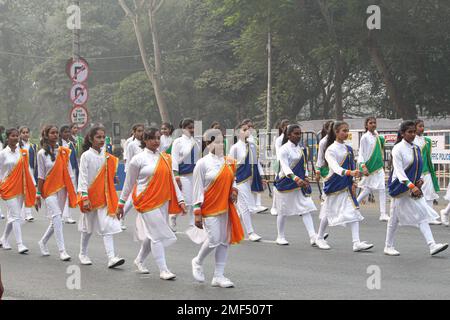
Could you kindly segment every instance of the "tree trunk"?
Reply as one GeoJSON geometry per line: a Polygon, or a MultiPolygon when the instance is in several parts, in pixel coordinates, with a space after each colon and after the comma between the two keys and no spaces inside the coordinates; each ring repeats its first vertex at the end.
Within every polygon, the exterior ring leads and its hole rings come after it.
{"type": "Polygon", "coordinates": [[[378,45],[374,34],[372,30],[370,30],[368,36],[368,48],[369,54],[381,75],[387,91],[389,99],[391,102],[397,115],[404,119],[412,118],[416,118],[418,112],[413,108],[408,108],[406,103],[401,96],[396,87],[394,78],[391,73],[381,50],[378,45]]]}
{"type": "Polygon", "coordinates": [[[336,69],[335,74],[335,116],[336,120],[343,121],[343,96],[342,92],[343,78],[343,73],[342,60],[341,53],[337,51],[335,58],[336,69]]]}

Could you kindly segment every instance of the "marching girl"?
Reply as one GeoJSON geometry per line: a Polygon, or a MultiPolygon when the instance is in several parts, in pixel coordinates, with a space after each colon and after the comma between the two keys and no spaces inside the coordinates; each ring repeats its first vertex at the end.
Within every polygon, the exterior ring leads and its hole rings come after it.
{"type": "Polygon", "coordinates": [[[215,129],[210,129],[205,132],[204,137],[209,153],[197,162],[194,172],[194,195],[193,199],[195,216],[195,224],[198,228],[206,230],[207,238],[203,243],[198,254],[192,261],[192,270],[194,279],[200,282],[205,282],[203,267],[204,259],[215,250],[215,270],[211,285],[217,287],[228,288],[234,286],[233,282],[224,276],[224,271],[227,258],[229,244],[239,243],[244,237],[242,226],[234,204],[237,200],[238,194],[235,181],[236,161],[223,155],[223,137],[220,131],[215,129]]]}
{"type": "Polygon", "coordinates": [[[307,160],[307,150],[300,145],[301,135],[301,129],[299,125],[295,124],[291,124],[286,129],[282,145],[278,152],[280,164],[280,171],[275,179],[274,187],[274,193],[276,197],[275,205],[278,214],[277,219],[277,231],[278,235],[276,241],[277,245],[288,245],[289,243],[285,237],[285,225],[287,217],[296,215],[301,216],[309,236],[311,245],[315,245],[317,237],[315,230],[311,213],[317,209],[311,197],[311,188],[308,181],[307,160]]]}
{"type": "Polygon", "coordinates": [[[327,144],[328,138],[328,133],[332,124],[335,122],[331,120],[324,123],[321,133],[321,140],[319,141],[317,157],[316,168],[316,180],[319,184],[321,178],[325,178],[328,174],[329,173],[329,169],[326,163],[325,158],[325,149],[327,144]]]}
{"type": "MultiPolygon", "coordinates": [[[[125,156],[124,157],[125,165],[124,172],[127,173],[129,161],[130,162],[134,156],[142,151],[141,144],[143,133],[145,128],[144,124],[136,124],[132,126],[133,136],[127,140],[125,156]]],[[[120,221],[122,230],[126,230],[127,228],[124,222],[126,215],[132,210],[133,206],[131,197],[130,196],[125,205],[124,209],[124,213],[120,221]]]]}
{"type": "MultiPolygon", "coordinates": [[[[0,132],[0,151],[4,149],[5,144],[3,140],[3,134],[0,132]]],[[[1,208],[0,209],[0,219],[5,219],[5,217],[1,208]]],[[[0,126],[0,130],[1,130],[2,126],[0,126]]]]}
{"type": "MultiPolygon", "coordinates": [[[[69,159],[71,164],[69,172],[75,191],[77,187],[77,182],[79,174],[79,169],[77,157],[77,153],[76,148],[74,144],[71,140],[71,133],[70,126],[65,125],[60,128],[59,136],[60,134],[59,145],[71,150],[70,157],[69,159]]],[[[69,207],[69,198],[67,198],[63,213],[63,218],[66,223],[71,224],[75,224],[76,222],[72,217],[72,213],[69,207]]]]}
{"type": "Polygon", "coordinates": [[[164,122],[161,126],[161,131],[160,129],[161,135],[161,139],[160,143],[161,143],[159,148],[160,152],[166,152],[167,154],[171,154],[172,146],[173,139],[172,136],[174,129],[174,128],[170,123],[164,122]]]}
{"type": "Polygon", "coordinates": [[[119,219],[123,214],[123,208],[127,199],[132,195],[133,204],[138,212],[136,220],[136,234],[141,244],[141,248],[137,257],[134,262],[140,273],[149,273],[144,264],[148,255],[151,251],[160,271],[160,278],[164,280],[173,279],[177,276],[168,270],[165,257],[165,248],[174,243],[177,238],[168,225],[168,215],[183,212],[185,208],[183,197],[175,181],[172,169],[171,156],[158,150],[161,135],[158,129],[152,128],[144,131],[142,146],[144,151],[137,155],[130,161],[123,190],[119,200],[118,213],[119,219]]]}
{"type": "Polygon", "coordinates": [[[360,240],[359,229],[359,222],[364,219],[359,210],[359,205],[355,197],[356,184],[353,179],[360,176],[359,170],[355,169],[354,157],[352,148],[344,143],[348,137],[349,127],[346,122],[338,121],[331,125],[328,135],[328,140],[325,149],[325,160],[329,170],[328,176],[325,179],[324,188],[324,192],[326,196],[321,208],[320,217],[321,220],[319,230],[318,239],[316,243],[319,248],[326,250],[331,248],[325,240],[325,230],[328,225],[333,226],[344,226],[349,225],[351,229],[353,245],[353,251],[356,252],[372,249],[373,245],[360,240]]]}
{"type": "MultiPolygon", "coordinates": [[[[423,136],[425,128],[423,120],[419,119],[415,121],[416,129],[416,136],[413,143],[420,147],[423,163],[423,168],[421,178],[424,182],[421,190],[426,201],[429,206],[433,208],[433,201],[439,199],[438,191],[440,191],[439,184],[435,173],[434,166],[431,159],[431,153],[432,149],[431,138],[423,136]]],[[[441,221],[435,220],[430,222],[430,224],[441,224],[441,221]]]]}
{"type": "Polygon", "coordinates": [[[47,209],[46,213],[50,221],[50,225],[38,243],[43,256],[50,256],[47,243],[54,232],[60,255],[60,259],[64,261],[68,261],[72,258],[66,253],[63,232],[63,214],[67,200],[71,208],[77,207],[77,197],[73,180],[71,176],[72,168],[70,157],[72,150],[63,146],[58,146],[58,128],[52,124],[44,127],[41,136],[41,145],[42,149],[38,152],[38,188],[37,205],[41,208],[41,197],[43,198],[47,209]]]}
{"type": "Polygon", "coordinates": [[[34,206],[36,201],[36,192],[35,181],[29,169],[29,164],[28,151],[24,149],[20,149],[18,145],[19,139],[19,131],[14,128],[6,130],[6,141],[7,145],[0,153],[0,194],[2,198],[6,203],[7,209],[7,221],[2,238],[0,240],[1,245],[6,250],[10,250],[9,237],[12,230],[14,233],[18,248],[18,252],[22,254],[28,252],[28,248],[23,244],[22,239],[21,225],[24,221],[22,206],[30,207],[34,206]]]}
{"type": "MultiPolygon", "coordinates": [[[[192,200],[193,186],[193,172],[201,153],[200,146],[194,138],[194,120],[188,118],[182,121],[181,126],[183,132],[182,136],[174,140],[172,148],[172,165],[177,183],[183,194],[189,218],[189,226],[194,226],[194,218],[192,206],[193,204],[192,200]]],[[[176,215],[171,215],[170,225],[174,233],[176,229],[176,215]]]]}
{"type": "MultiPolygon", "coordinates": [[[[275,175],[278,174],[279,170],[280,170],[279,165],[279,161],[278,152],[282,145],[282,142],[284,137],[284,133],[290,121],[288,119],[284,119],[279,123],[278,128],[279,134],[274,143],[274,148],[276,159],[274,166],[274,169],[275,175]]],[[[272,215],[276,216],[277,212],[275,206],[275,195],[273,192],[272,196],[273,204],[272,202],[272,207],[270,211],[272,215]]]]}
{"type": "Polygon", "coordinates": [[[251,189],[264,190],[264,185],[267,185],[267,181],[262,179],[261,176],[263,172],[261,165],[258,159],[257,152],[255,144],[247,142],[249,135],[248,126],[242,123],[239,127],[239,140],[231,147],[229,156],[237,161],[237,169],[236,176],[237,188],[239,192],[237,205],[249,239],[251,241],[260,241],[261,237],[257,234],[254,231],[251,219],[251,214],[255,212],[252,210],[256,207],[255,202],[255,198],[251,189]]]}
{"type": "MultiPolygon", "coordinates": [[[[38,171],[37,164],[37,146],[29,141],[30,133],[30,129],[25,126],[20,126],[19,131],[20,136],[19,145],[20,149],[24,149],[28,150],[30,171],[36,182],[37,180],[37,175],[38,171]]],[[[29,222],[35,221],[32,213],[32,208],[28,208],[24,206],[23,208],[25,216],[25,220],[29,222]]]]}
{"type": "Polygon", "coordinates": [[[366,132],[362,136],[360,142],[358,160],[359,167],[363,174],[363,176],[358,186],[363,189],[357,200],[359,204],[361,201],[374,191],[378,191],[379,195],[380,211],[380,221],[388,221],[389,217],[386,213],[386,203],[385,180],[383,152],[385,142],[384,137],[381,136],[376,132],[377,124],[376,118],[372,117],[368,117],[365,121],[365,126],[366,132]]]}
{"type": "Polygon", "coordinates": [[[423,161],[419,147],[413,143],[416,135],[416,124],[412,121],[405,121],[401,125],[397,142],[392,151],[393,169],[389,178],[389,193],[393,200],[393,206],[392,215],[387,225],[386,245],[384,251],[385,255],[396,256],[400,254],[394,247],[394,237],[397,227],[405,225],[418,227],[423,235],[429,247],[430,254],[434,255],[446,249],[448,244],[435,243],[429,224],[429,222],[438,217],[437,213],[428,205],[425,198],[421,190],[424,182],[421,178],[423,161]]]}
{"type": "Polygon", "coordinates": [[[93,264],[89,258],[87,249],[89,240],[93,232],[96,232],[103,237],[104,244],[108,258],[108,267],[113,268],[123,264],[125,260],[115,255],[114,248],[113,235],[121,232],[120,222],[116,217],[118,199],[115,188],[114,182],[118,164],[118,159],[112,155],[102,150],[105,143],[105,129],[102,127],[93,127],[86,136],[83,148],[84,151],[80,159],[80,168],[78,186],[78,193],[81,194],[80,207],[82,213],[80,219],[78,227],[81,234],[81,245],[79,257],[81,264],[86,265],[93,264]]]}

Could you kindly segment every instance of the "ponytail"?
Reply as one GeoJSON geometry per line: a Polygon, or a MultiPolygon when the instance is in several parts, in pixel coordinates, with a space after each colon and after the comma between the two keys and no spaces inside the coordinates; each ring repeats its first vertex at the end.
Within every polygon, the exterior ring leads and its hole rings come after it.
{"type": "Polygon", "coordinates": [[[104,131],[106,134],[106,131],[104,127],[100,126],[94,126],[96,127],[92,127],[86,135],[84,139],[84,142],[82,148],[82,153],[83,153],[89,150],[92,146],[91,140],[93,140],[98,131],[104,131]]]}
{"type": "Polygon", "coordinates": [[[299,125],[297,124],[292,124],[287,126],[283,133],[284,133],[283,139],[282,141],[282,145],[284,145],[289,140],[288,136],[296,129],[301,129],[299,125]]]}

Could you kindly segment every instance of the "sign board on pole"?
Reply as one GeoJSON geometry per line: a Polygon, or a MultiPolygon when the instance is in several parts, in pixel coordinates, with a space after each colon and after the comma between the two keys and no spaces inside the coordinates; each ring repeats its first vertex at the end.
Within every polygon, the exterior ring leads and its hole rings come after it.
{"type": "Polygon", "coordinates": [[[431,156],[431,157],[433,164],[450,164],[450,150],[446,149],[448,150],[440,150],[432,151],[431,156]]]}
{"type": "Polygon", "coordinates": [[[70,119],[72,124],[78,124],[79,131],[85,128],[88,123],[89,117],[87,109],[83,106],[74,106],[71,111],[70,115],[70,119]]]}
{"type": "Polygon", "coordinates": [[[78,106],[83,105],[87,103],[89,97],[88,95],[88,91],[87,87],[83,84],[79,83],[75,83],[72,87],[70,91],[70,99],[73,104],[78,106]]]}
{"type": "Polygon", "coordinates": [[[388,146],[393,146],[395,143],[397,139],[397,134],[385,134],[383,135],[385,139],[385,145],[388,146]]]}
{"type": "Polygon", "coordinates": [[[445,136],[443,135],[437,135],[435,136],[428,136],[431,140],[432,146],[432,150],[441,151],[445,150],[445,136]]]}
{"type": "Polygon", "coordinates": [[[86,60],[82,58],[81,58],[77,60],[69,59],[66,65],[66,72],[72,81],[72,82],[77,83],[83,83],[87,81],[89,76],[89,66],[86,60]]]}

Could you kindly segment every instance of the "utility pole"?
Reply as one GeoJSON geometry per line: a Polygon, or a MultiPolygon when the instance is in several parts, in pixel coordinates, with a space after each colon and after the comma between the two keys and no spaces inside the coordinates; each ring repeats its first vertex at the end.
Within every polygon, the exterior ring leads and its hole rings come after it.
{"type": "Polygon", "coordinates": [[[270,132],[271,118],[270,119],[271,108],[271,104],[272,96],[271,92],[272,84],[272,43],[271,34],[269,30],[268,35],[268,41],[267,45],[268,57],[268,69],[267,90],[267,100],[266,121],[266,128],[267,132],[270,132]]]}
{"type": "MultiPolygon", "coordinates": [[[[80,29],[76,28],[74,28],[73,31],[73,37],[72,48],[73,60],[75,61],[79,61],[80,55],[80,29]]],[[[74,1],[74,5],[76,5],[79,9],[80,5],[80,2],[81,1],[78,0],[74,1]]]]}

